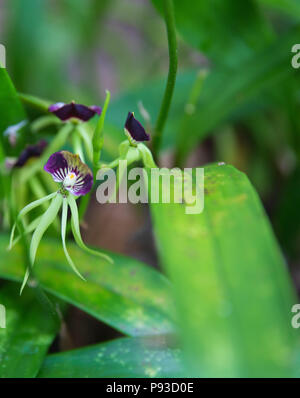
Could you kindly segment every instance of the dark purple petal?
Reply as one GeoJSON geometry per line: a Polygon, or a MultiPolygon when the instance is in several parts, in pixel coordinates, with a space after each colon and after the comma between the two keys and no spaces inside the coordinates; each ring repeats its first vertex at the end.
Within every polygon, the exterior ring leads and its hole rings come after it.
{"type": "Polygon", "coordinates": [[[52,175],[58,171],[58,170],[68,168],[68,165],[66,160],[62,154],[61,152],[56,152],[50,156],[47,162],[44,167],[44,170],[52,175]]]}
{"type": "Polygon", "coordinates": [[[30,158],[33,158],[40,157],[44,150],[47,145],[47,143],[45,140],[41,140],[38,144],[34,145],[27,146],[21,153],[19,157],[14,166],[15,167],[21,167],[25,165],[30,158]]]}
{"type": "Polygon", "coordinates": [[[54,112],[60,109],[64,106],[66,105],[66,104],[62,102],[57,102],[59,103],[52,104],[51,107],[50,105],[48,109],[50,112],[54,112]]]}
{"type": "Polygon", "coordinates": [[[73,104],[73,117],[75,117],[83,121],[87,121],[93,117],[96,113],[95,111],[88,107],[83,105],[77,104],[73,104]]]}
{"type": "Polygon", "coordinates": [[[90,106],[91,111],[92,110],[99,115],[101,115],[102,111],[102,108],[98,106],[94,105],[90,106]]]}
{"type": "Polygon", "coordinates": [[[94,105],[90,107],[72,102],[70,104],[58,103],[54,104],[49,107],[49,111],[55,114],[59,118],[63,121],[66,121],[72,118],[76,118],[83,121],[88,121],[96,114],[101,115],[101,108],[94,105]]]}
{"type": "Polygon", "coordinates": [[[135,118],[133,113],[129,111],[125,125],[125,128],[130,135],[131,138],[137,142],[148,141],[150,140],[150,135],[146,133],[145,129],[143,127],[140,122],[136,119],[135,118]]]}

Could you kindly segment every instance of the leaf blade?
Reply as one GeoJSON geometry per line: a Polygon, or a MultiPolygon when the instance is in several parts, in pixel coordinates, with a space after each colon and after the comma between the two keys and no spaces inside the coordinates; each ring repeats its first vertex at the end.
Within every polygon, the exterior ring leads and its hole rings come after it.
{"type": "Polygon", "coordinates": [[[0,378],[31,378],[36,376],[50,345],[59,329],[59,325],[52,315],[46,312],[41,306],[37,300],[31,289],[27,289],[21,297],[19,296],[17,283],[6,283],[0,290],[0,303],[6,307],[6,329],[0,329],[0,378]]]}
{"type": "MultiPolygon", "coordinates": [[[[173,304],[170,294],[170,283],[163,275],[140,262],[131,258],[115,254],[109,253],[115,262],[113,266],[101,258],[87,254],[74,245],[69,243],[69,250],[73,258],[76,258],[78,263],[87,282],[81,281],[70,269],[64,257],[62,249],[58,249],[58,241],[44,238],[39,247],[38,263],[35,269],[35,275],[44,289],[63,300],[77,307],[129,336],[164,334],[174,332],[173,304]]],[[[11,253],[4,250],[8,239],[6,235],[0,235],[0,250],[3,256],[0,266],[0,277],[16,281],[21,281],[23,276],[21,247],[17,245],[11,253]]]]}
{"type": "Polygon", "coordinates": [[[180,350],[168,347],[163,336],[157,339],[133,338],[122,338],[96,345],[59,354],[48,355],[42,367],[38,377],[43,378],[62,378],[66,377],[95,378],[116,377],[121,378],[136,377],[177,377],[181,375],[181,371],[180,350]]]}
{"type": "Polygon", "coordinates": [[[185,206],[178,204],[153,204],[151,207],[156,235],[163,264],[173,281],[181,327],[188,366],[194,376],[215,377],[283,377],[295,374],[295,357],[298,347],[297,336],[290,323],[291,319],[290,313],[292,305],[297,302],[290,279],[277,244],[258,198],[246,176],[230,166],[213,165],[205,168],[205,202],[204,211],[197,215],[185,215],[185,206]],[[176,252],[171,248],[176,247],[176,252]]]}

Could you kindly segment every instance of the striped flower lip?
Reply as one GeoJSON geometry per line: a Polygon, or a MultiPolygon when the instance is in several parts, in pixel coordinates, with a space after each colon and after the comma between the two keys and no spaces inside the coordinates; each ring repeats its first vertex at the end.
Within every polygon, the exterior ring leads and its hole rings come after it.
{"type": "Polygon", "coordinates": [[[126,120],[125,127],[125,132],[129,139],[131,143],[135,144],[137,142],[149,141],[150,139],[150,135],[146,133],[145,129],[143,127],[139,121],[135,119],[134,114],[133,112],[129,112],[126,120]]]}
{"type": "Polygon", "coordinates": [[[82,162],[78,154],[73,154],[67,151],[61,151],[55,153],[51,155],[44,167],[45,171],[51,174],[55,182],[60,182],[65,190],[76,196],[86,195],[92,189],[93,181],[93,176],[91,171],[87,165],[82,162]]]}
{"type": "Polygon", "coordinates": [[[48,108],[49,112],[55,114],[59,119],[63,121],[67,121],[73,118],[78,119],[84,122],[89,120],[96,114],[100,115],[103,110],[99,107],[94,105],[89,107],[85,106],[86,105],[76,104],[73,100],[70,104],[66,104],[61,102],[56,103],[52,105],[48,108]]]}

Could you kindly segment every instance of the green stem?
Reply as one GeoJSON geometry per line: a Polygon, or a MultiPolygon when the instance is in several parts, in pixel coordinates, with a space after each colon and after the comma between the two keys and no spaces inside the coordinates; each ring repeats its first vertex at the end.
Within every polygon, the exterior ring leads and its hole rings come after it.
{"type": "Polygon", "coordinates": [[[107,110],[110,100],[110,93],[107,89],[106,93],[106,97],[102,111],[98,122],[96,127],[92,141],[93,147],[93,162],[94,182],[95,180],[96,174],[99,168],[99,164],[101,156],[101,154],[104,142],[104,138],[103,131],[105,118],[107,110]]]}
{"type": "MultiPolygon", "coordinates": [[[[96,181],[96,176],[101,166],[100,163],[101,154],[104,142],[104,138],[103,131],[105,118],[108,107],[110,100],[110,92],[106,89],[106,97],[102,111],[101,115],[97,124],[92,141],[93,149],[93,169],[94,185],[96,181]]],[[[92,194],[92,190],[90,193],[82,197],[80,202],[79,209],[79,217],[80,221],[81,221],[87,209],[92,194]]]]}
{"type": "Polygon", "coordinates": [[[34,133],[38,133],[41,130],[46,128],[50,126],[54,126],[62,124],[61,123],[61,122],[56,116],[50,115],[43,115],[31,123],[31,129],[34,133]]]}
{"type": "Polygon", "coordinates": [[[164,10],[164,14],[167,32],[168,39],[169,55],[169,69],[167,82],[163,99],[161,105],[158,117],[155,125],[153,141],[153,147],[154,153],[157,157],[161,146],[163,130],[165,125],[170,107],[175,85],[176,80],[177,66],[178,62],[177,55],[177,44],[173,0],[163,0],[164,10]]]}
{"type": "Polygon", "coordinates": [[[72,136],[72,140],[73,150],[74,153],[79,155],[80,159],[85,163],[85,159],[83,151],[82,143],[81,142],[81,138],[77,129],[74,129],[72,136]]]}
{"type": "Polygon", "coordinates": [[[23,104],[28,105],[32,107],[36,108],[41,111],[47,113],[48,111],[48,109],[51,104],[52,103],[48,101],[34,96],[22,93],[18,93],[19,99],[21,100],[23,104]]]}

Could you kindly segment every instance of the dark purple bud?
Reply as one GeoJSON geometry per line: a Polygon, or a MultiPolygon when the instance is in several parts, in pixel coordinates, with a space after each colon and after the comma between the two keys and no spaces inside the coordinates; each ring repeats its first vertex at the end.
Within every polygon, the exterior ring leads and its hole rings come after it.
{"type": "Polygon", "coordinates": [[[125,125],[125,131],[128,136],[135,142],[139,142],[148,141],[150,140],[150,135],[146,133],[145,129],[143,127],[140,122],[136,119],[135,120],[134,113],[129,111],[125,125]]]}
{"type": "Polygon", "coordinates": [[[40,157],[44,150],[47,145],[47,143],[45,140],[41,140],[38,144],[34,145],[30,145],[25,148],[21,153],[19,157],[14,165],[14,167],[18,167],[18,168],[22,167],[26,164],[29,159],[34,158],[40,157]]]}
{"type": "Polygon", "coordinates": [[[74,102],[67,104],[59,102],[50,106],[48,110],[52,113],[56,115],[57,117],[63,121],[66,121],[70,119],[75,118],[85,122],[89,120],[96,114],[100,115],[102,111],[100,107],[94,105],[89,107],[85,106],[86,105],[77,104],[74,102]]]}

